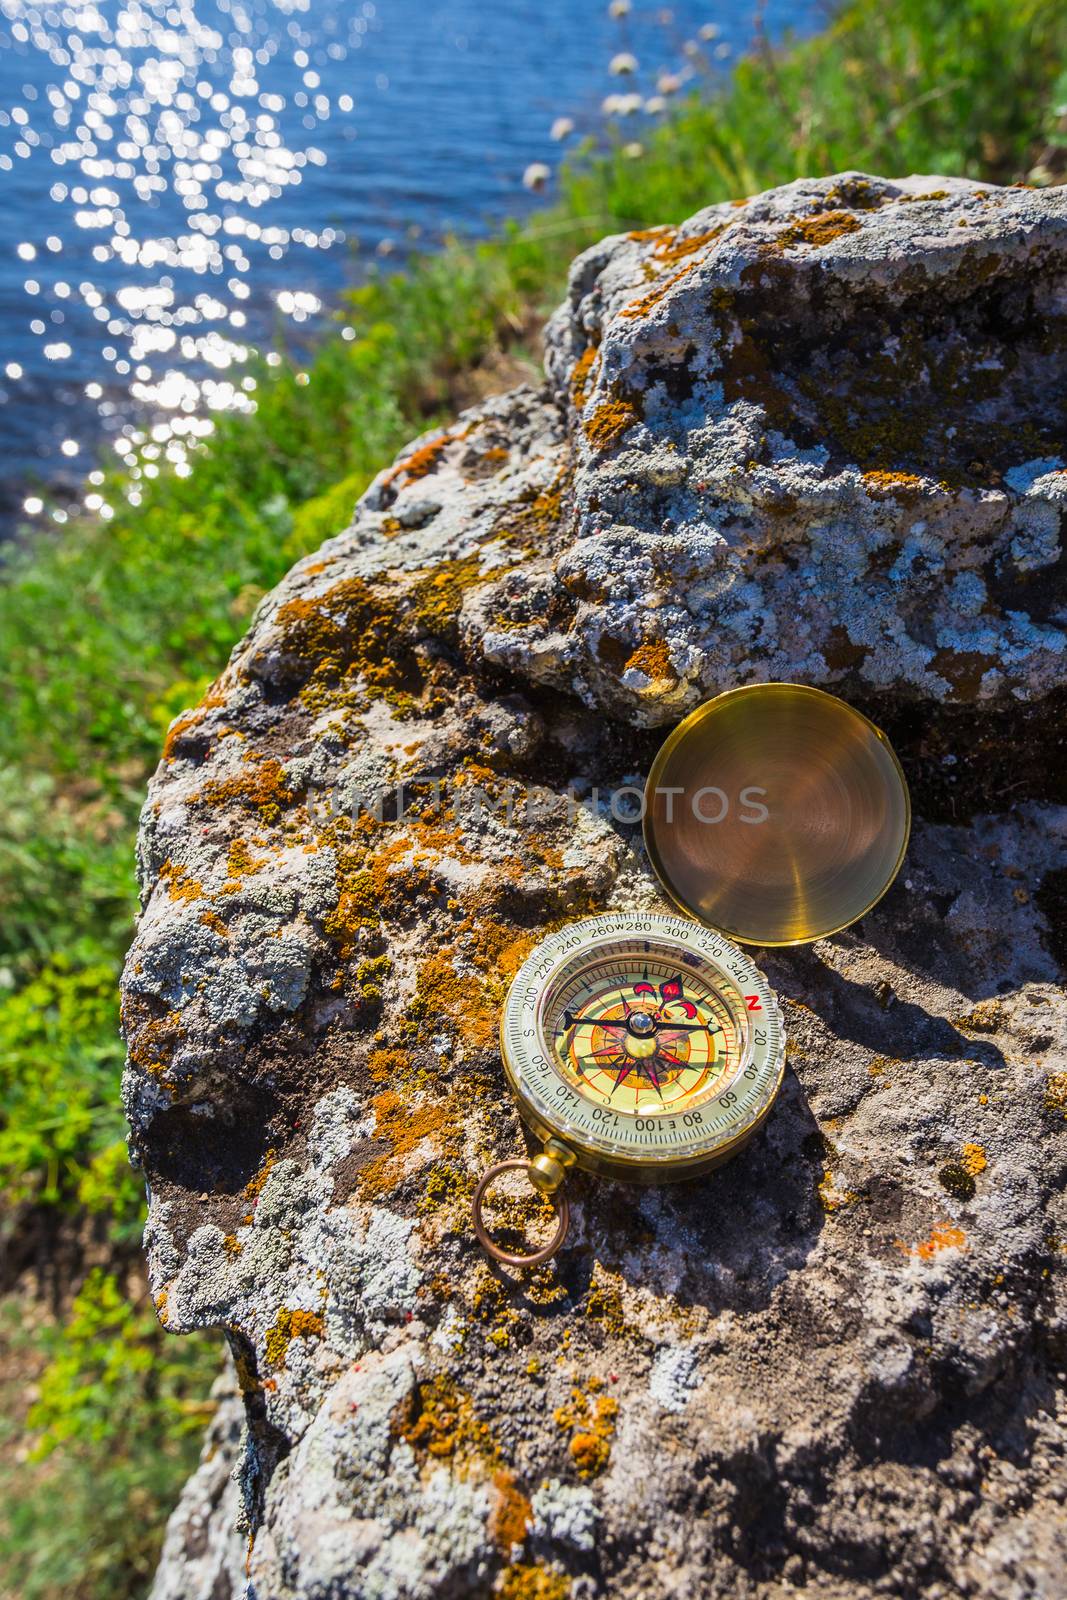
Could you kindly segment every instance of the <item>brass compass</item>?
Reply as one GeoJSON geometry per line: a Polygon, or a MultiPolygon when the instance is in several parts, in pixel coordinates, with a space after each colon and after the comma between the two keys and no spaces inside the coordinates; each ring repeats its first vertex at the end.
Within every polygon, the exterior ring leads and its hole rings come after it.
{"type": "Polygon", "coordinates": [[[524,1122],[544,1143],[540,1155],[498,1163],[483,1174],[473,1201],[475,1231],[489,1254],[513,1266],[549,1260],[566,1237],[570,1212],[562,1186],[572,1166],[641,1184],[695,1177],[733,1156],[758,1131],[772,1108],[784,1073],[785,1038],[778,1000],[752,959],[727,937],[766,946],[806,942],[837,931],[862,915],[888,889],[903,859],[911,819],[906,782],[886,737],[862,715],[827,693],[797,685],[763,684],[732,691],[700,707],[669,736],[652,767],[645,793],[645,840],[648,857],[675,912],[619,911],[583,919],[545,937],[519,969],[506,998],[499,1030],[503,1065],[524,1122]],[[506,1251],[491,1238],[482,1214],[488,1185],[509,1170],[523,1171],[535,1189],[554,1197],[559,1220],[547,1245],[525,1253],[506,1251]]]}

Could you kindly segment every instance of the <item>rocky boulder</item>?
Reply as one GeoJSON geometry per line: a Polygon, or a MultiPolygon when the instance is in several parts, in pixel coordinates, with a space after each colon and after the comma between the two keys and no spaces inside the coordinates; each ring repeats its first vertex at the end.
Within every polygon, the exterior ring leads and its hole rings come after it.
{"type": "Polygon", "coordinates": [[[229,1401],[169,1533],[156,1600],[233,1595],[243,1566],[256,1600],[749,1596],[1053,1596],[1067,1560],[1063,1308],[1067,1102],[1064,509],[1067,505],[1067,197],[932,178],[894,182],[845,173],[601,244],[574,263],[567,302],[546,330],[546,385],[493,399],[410,446],[359,502],[352,526],[291,571],[202,703],[172,725],[139,836],[143,911],[123,980],[131,1144],[149,1182],[148,1256],[160,1319],[173,1330],[225,1328],[247,1419],[238,1445],[229,1401]],[[510,976],[546,929],[571,916],[657,903],[639,835],[618,795],[641,782],[664,726],[716,689],[771,676],[833,687],[889,726],[913,783],[918,823],[901,880],[863,924],[807,950],[758,956],[783,999],[791,1045],[785,1091],[762,1136],[721,1173],[671,1190],[574,1181],[572,1237],[556,1261],[534,1273],[496,1271],[479,1253],[468,1221],[471,1188],[486,1164],[526,1148],[496,1054],[496,1020],[510,976]]]}

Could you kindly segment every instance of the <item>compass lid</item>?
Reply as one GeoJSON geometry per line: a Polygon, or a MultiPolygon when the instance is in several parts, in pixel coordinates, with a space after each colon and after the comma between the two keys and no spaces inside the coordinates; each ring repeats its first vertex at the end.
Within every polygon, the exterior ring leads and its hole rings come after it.
{"type": "Polygon", "coordinates": [[[838,932],[864,915],[887,891],[903,862],[910,829],[910,800],[903,770],[886,736],[861,713],[830,693],[804,685],[772,682],[731,689],[697,708],[666,738],[652,766],[645,789],[644,834],[649,859],[668,898],[680,911],[742,943],[770,946],[801,944],[838,932]]]}

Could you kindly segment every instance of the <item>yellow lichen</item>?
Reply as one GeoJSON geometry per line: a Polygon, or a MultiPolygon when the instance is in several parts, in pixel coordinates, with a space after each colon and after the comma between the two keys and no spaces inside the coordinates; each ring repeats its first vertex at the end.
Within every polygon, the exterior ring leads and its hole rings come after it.
{"type": "Polygon", "coordinates": [[[501,1578],[497,1593],[500,1600],[567,1600],[571,1593],[571,1580],[563,1574],[539,1564],[516,1564],[506,1569],[501,1578]]]}
{"type": "Polygon", "coordinates": [[[477,1417],[470,1396],[458,1387],[450,1376],[443,1374],[418,1383],[395,1417],[393,1423],[393,1432],[410,1445],[417,1455],[444,1458],[477,1459],[493,1463],[496,1455],[489,1427],[477,1417]]]}
{"type": "Polygon", "coordinates": [[[903,498],[915,495],[924,489],[924,479],[908,472],[894,472],[873,470],[862,473],[864,484],[872,498],[894,497],[903,498]]]}
{"type": "Polygon", "coordinates": [[[600,1322],[608,1333],[618,1336],[627,1331],[621,1291],[622,1279],[610,1274],[598,1262],[594,1268],[592,1280],[586,1301],[585,1312],[588,1317],[600,1322]]]}
{"type": "Polygon", "coordinates": [[[1045,1109],[1052,1111],[1063,1111],[1067,1116],[1067,1071],[1048,1075],[1045,1085],[1045,1109]]]}
{"type": "Polygon", "coordinates": [[[1003,1007],[999,998],[992,997],[975,1005],[970,1012],[952,1018],[953,1025],[961,1031],[984,1033],[997,1032],[1002,1023],[1003,1007]]]}
{"type": "Polygon", "coordinates": [[[469,1207],[474,1187],[473,1175],[464,1168],[453,1163],[441,1162],[432,1168],[427,1178],[423,1194],[418,1203],[418,1211],[423,1214],[431,1214],[453,1203],[462,1204],[464,1208],[469,1207]]]}
{"type": "Polygon", "coordinates": [[[838,1189],[832,1169],[827,1166],[817,1187],[817,1193],[822,1210],[829,1215],[854,1202],[859,1197],[851,1191],[838,1189]]]}
{"type": "Polygon", "coordinates": [[[227,855],[227,878],[238,879],[249,873],[254,873],[266,865],[266,857],[254,857],[245,840],[238,838],[230,842],[227,855]]]}

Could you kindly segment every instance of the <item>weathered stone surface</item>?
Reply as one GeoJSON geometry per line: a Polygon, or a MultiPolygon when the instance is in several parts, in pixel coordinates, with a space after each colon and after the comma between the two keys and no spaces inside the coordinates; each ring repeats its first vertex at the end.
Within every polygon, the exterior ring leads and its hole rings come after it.
{"type": "Polygon", "coordinates": [[[169,1523],[159,1566],[148,1600],[224,1600],[241,1593],[245,1583],[245,1541],[237,1525],[241,1515],[240,1489],[234,1471],[241,1452],[244,1429],[244,1404],[229,1364],[225,1373],[217,1381],[212,1392],[218,1408],[206,1434],[200,1464],[187,1483],[169,1523]]]}
{"type": "Polygon", "coordinates": [[[159,1313],[168,1327],[225,1326],[245,1395],[246,1443],[223,1442],[175,1515],[157,1595],[221,1597],[238,1583],[219,1470],[235,1458],[256,1600],[746,1596],[1057,1596],[1067,1555],[1063,1306],[1067,1085],[1063,976],[1067,809],[1053,803],[1064,624],[1059,548],[1065,375],[1060,325],[1067,203],[1059,194],[844,177],[705,212],[682,228],[604,244],[575,264],[570,300],[548,330],[549,386],[496,398],[412,446],[363,498],[352,527],[299,566],[265,603],[216,687],[172,727],[141,826],[143,915],[124,978],[131,1139],[151,1185],[148,1254],[159,1313]],[[901,880],[863,925],[801,953],[764,953],[791,1033],[788,1082],[763,1135],[720,1174],[668,1191],[575,1181],[573,1237],[554,1265],[528,1276],[493,1272],[473,1243],[468,1200],[478,1171],[524,1144],[495,1053],[496,1017],[511,974],[548,925],[569,916],[656,902],[637,831],[611,814],[608,791],[641,780],[662,724],[710,690],[763,675],[830,684],[897,717],[920,818],[901,880]],[[981,812],[991,725],[1018,773],[999,813],[981,812]],[[1011,746],[994,718],[1023,701],[1011,746]]]}

